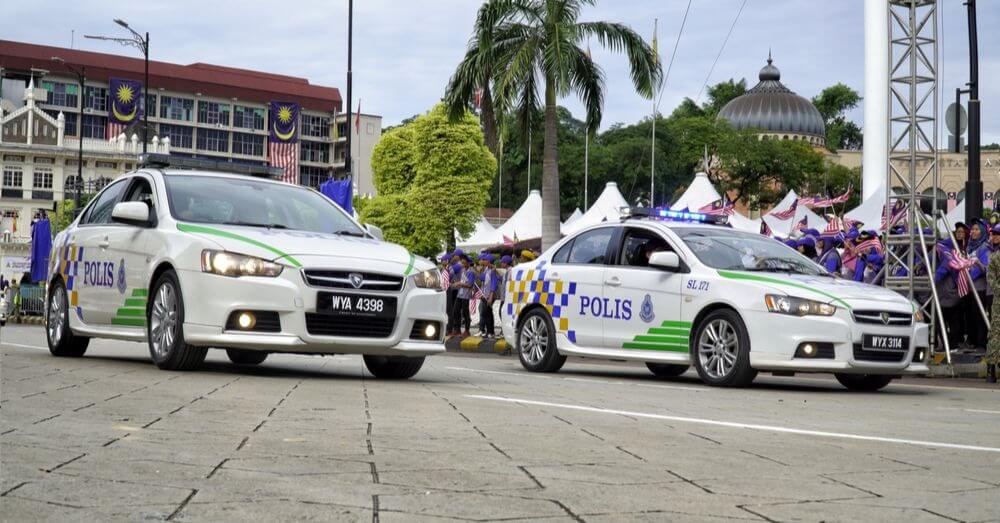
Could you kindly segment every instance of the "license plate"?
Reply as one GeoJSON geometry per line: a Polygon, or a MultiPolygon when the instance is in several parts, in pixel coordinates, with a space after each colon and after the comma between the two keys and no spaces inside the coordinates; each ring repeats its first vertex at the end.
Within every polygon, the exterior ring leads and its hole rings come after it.
{"type": "Polygon", "coordinates": [[[909,338],[904,336],[897,336],[875,335],[867,334],[863,336],[863,348],[868,350],[881,351],[901,352],[908,350],[908,346],[909,338]]]}
{"type": "Polygon", "coordinates": [[[394,318],[396,314],[396,297],[332,293],[319,293],[317,299],[317,312],[344,317],[355,317],[360,319],[369,318],[394,318]]]}

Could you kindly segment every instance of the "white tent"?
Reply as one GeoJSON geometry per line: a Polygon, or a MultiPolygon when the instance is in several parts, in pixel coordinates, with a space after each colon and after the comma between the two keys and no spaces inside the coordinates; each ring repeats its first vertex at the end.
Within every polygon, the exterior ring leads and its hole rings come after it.
{"type": "Polygon", "coordinates": [[[965,215],[966,205],[964,199],[956,205],[953,209],[946,214],[947,224],[939,218],[937,221],[938,229],[942,234],[947,235],[949,230],[954,230],[955,223],[965,221],[965,215]]]}
{"type": "Polygon", "coordinates": [[[761,219],[751,219],[742,215],[738,212],[734,212],[728,219],[729,223],[734,229],[750,232],[760,232],[761,219]]]}
{"type": "Polygon", "coordinates": [[[717,191],[709,179],[706,173],[702,172],[698,172],[689,186],[677,201],[671,205],[671,210],[682,210],[686,209],[693,212],[707,205],[720,199],[721,195],[717,191]]]}
{"type": "MultiPolygon", "coordinates": [[[[771,214],[766,215],[762,218],[769,226],[773,234],[782,237],[786,237],[790,236],[795,226],[805,217],[808,228],[816,229],[822,232],[826,227],[828,222],[822,217],[805,206],[801,205],[796,208],[796,213],[794,217],[786,220],[780,220],[771,214]]],[[[789,207],[785,206],[786,210],[789,207]]]]}
{"type": "Polygon", "coordinates": [[[886,202],[884,191],[879,191],[864,201],[857,207],[845,213],[845,217],[862,223],[862,230],[870,229],[880,230],[884,211],[884,206],[886,202]]]}
{"type": "Polygon", "coordinates": [[[565,227],[569,225],[581,217],[584,213],[577,207],[572,214],[567,218],[565,222],[562,223],[561,227],[565,227]]]}
{"type": "Polygon", "coordinates": [[[628,204],[619,191],[616,182],[608,182],[602,193],[586,213],[570,223],[563,224],[562,234],[566,235],[571,234],[586,227],[606,221],[615,221],[620,219],[622,206],[627,208],[628,204]]]}
{"type": "Polygon", "coordinates": [[[457,246],[467,251],[475,251],[502,243],[504,237],[483,217],[476,223],[474,231],[465,239],[461,239],[456,242],[457,246]]]}
{"type": "Polygon", "coordinates": [[[539,190],[532,190],[527,198],[518,210],[502,225],[495,230],[502,236],[521,241],[528,239],[540,238],[542,234],[542,199],[539,190]]]}

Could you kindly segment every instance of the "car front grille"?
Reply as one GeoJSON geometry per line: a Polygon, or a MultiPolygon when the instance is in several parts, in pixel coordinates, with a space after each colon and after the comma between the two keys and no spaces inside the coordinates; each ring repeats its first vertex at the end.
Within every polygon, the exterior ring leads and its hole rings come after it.
{"type": "Polygon", "coordinates": [[[306,323],[307,331],[310,335],[370,338],[388,338],[392,333],[396,318],[371,318],[361,319],[316,313],[306,313],[306,323]]]}
{"type": "Polygon", "coordinates": [[[302,274],[308,286],[323,288],[358,289],[373,291],[398,292],[403,288],[404,277],[367,272],[335,270],[305,269],[302,274]],[[359,281],[361,285],[355,286],[353,281],[359,281]]]}
{"type": "Polygon", "coordinates": [[[854,320],[858,323],[883,325],[890,326],[907,326],[911,325],[913,315],[910,313],[870,310],[854,310],[853,313],[854,320]]]}
{"type": "Polygon", "coordinates": [[[884,349],[864,348],[861,344],[855,343],[853,349],[854,360],[859,361],[890,362],[899,362],[904,359],[909,349],[884,349]]]}

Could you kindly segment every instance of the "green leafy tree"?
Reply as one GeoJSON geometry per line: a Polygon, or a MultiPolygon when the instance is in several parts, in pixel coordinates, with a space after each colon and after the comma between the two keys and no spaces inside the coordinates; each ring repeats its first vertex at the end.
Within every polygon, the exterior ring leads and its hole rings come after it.
{"type": "Polygon", "coordinates": [[[359,212],[362,220],[381,227],[387,240],[398,243],[421,255],[432,256],[454,241],[453,233],[456,229],[461,235],[469,234],[483,211],[497,163],[486,145],[477,118],[468,112],[459,121],[452,121],[445,106],[440,103],[428,113],[418,117],[410,123],[389,131],[374,149],[372,163],[375,185],[379,196],[365,201],[359,212]]]}
{"type": "Polygon", "coordinates": [[[804,141],[760,139],[754,130],[726,132],[721,138],[716,152],[719,162],[718,168],[709,173],[710,178],[723,191],[729,192],[734,201],[743,201],[753,208],[766,208],[774,205],[783,197],[788,188],[802,188],[811,174],[824,172],[824,157],[804,141]]]}
{"type": "MultiPolygon", "coordinates": [[[[76,214],[75,202],[72,200],[65,200],[57,202],[55,212],[51,211],[47,212],[50,221],[53,234],[54,235],[67,228],[75,218],[76,214]]],[[[94,194],[81,194],[81,206],[85,208],[94,194]]]]}
{"type": "Polygon", "coordinates": [[[861,100],[859,93],[843,83],[838,83],[825,89],[817,96],[813,98],[812,102],[824,118],[826,129],[826,145],[829,150],[852,149],[861,149],[863,134],[858,125],[846,119],[845,113],[856,107],[861,100]]]}
{"type": "Polygon", "coordinates": [[[746,80],[742,79],[737,82],[733,78],[709,87],[707,91],[708,100],[702,107],[705,115],[714,117],[728,103],[734,99],[746,93],[746,80]]]}
{"type": "MultiPolygon", "coordinates": [[[[532,128],[533,118],[544,107],[542,171],[543,216],[542,221],[542,248],[554,244],[560,237],[560,192],[557,98],[574,93],[579,95],[586,109],[586,125],[593,132],[600,125],[604,93],[604,75],[582,45],[591,36],[602,46],[627,55],[632,80],[637,92],[648,98],[662,75],[660,66],[653,50],[637,33],[624,25],[608,22],[583,22],[579,20],[583,7],[595,4],[595,0],[490,0],[479,10],[474,37],[481,48],[480,36],[485,31],[489,36],[489,55],[495,58],[492,65],[483,61],[484,72],[460,66],[456,74],[467,78],[457,83],[474,84],[477,76],[492,76],[494,103],[505,110],[511,108],[521,128],[532,128]]],[[[462,98],[460,90],[449,88],[444,99],[462,98]]]]}
{"type": "Polygon", "coordinates": [[[860,168],[850,168],[825,160],[823,171],[807,173],[806,180],[799,192],[804,195],[838,196],[847,191],[848,187],[853,187],[851,196],[847,203],[834,209],[840,215],[844,210],[856,208],[861,202],[861,183],[860,168]]]}

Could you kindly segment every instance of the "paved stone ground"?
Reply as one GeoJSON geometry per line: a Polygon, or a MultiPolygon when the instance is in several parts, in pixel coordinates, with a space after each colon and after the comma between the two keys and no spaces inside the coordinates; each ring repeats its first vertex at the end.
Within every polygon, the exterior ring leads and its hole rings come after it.
{"type": "Polygon", "coordinates": [[[724,519],[834,521],[1000,521],[1000,388],[953,386],[953,381],[914,380],[875,394],[849,394],[828,378],[762,378],[749,390],[725,390],[703,387],[690,375],[674,380],[655,379],[641,366],[570,362],[559,375],[527,374],[514,358],[453,354],[430,359],[416,379],[403,382],[378,381],[365,373],[360,358],[273,357],[259,367],[237,367],[213,351],[201,372],[160,372],[149,362],[144,345],[100,341],[81,359],[54,359],[44,349],[43,331],[37,327],[7,326],[0,333],[0,520],[123,520],[230,521],[310,519],[360,521],[512,520],[617,521],[621,520],[716,521],[724,519]]]}

